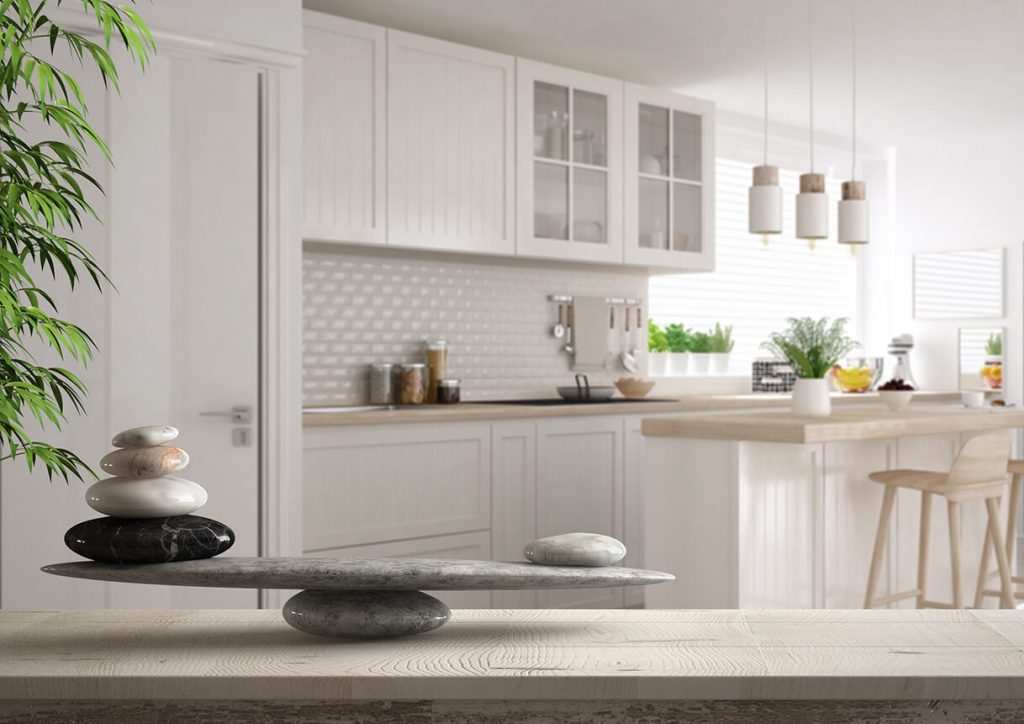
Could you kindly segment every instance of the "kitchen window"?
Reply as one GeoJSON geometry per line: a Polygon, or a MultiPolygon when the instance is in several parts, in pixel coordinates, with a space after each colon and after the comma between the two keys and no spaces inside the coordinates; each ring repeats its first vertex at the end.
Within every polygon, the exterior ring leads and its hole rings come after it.
{"type": "Polygon", "coordinates": [[[751,360],[766,355],[759,347],[771,332],[782,328],[788,316],[849,317],[849,333],[856,338],[860,331],[860,257],[836,242],[836,203],[840,197],[840,180],[828,176],[826,188],[830,198],[830,238],[818,242],[813,252],[806,241],[795,238],[795,199],[800,171],[780,168],[780,181],[784,194],[784,234],[770,236],[767,247],[747,230],[747,200],[753,164],[719,157],[716,162],[716,265],[714,273],[651,277],[649,288],[651,318],[661,326],[677,322],[696,330],[713,329],[715,322],[733,326],[735,344],[730,365],[732,374],[749,373],[751,360]]]}

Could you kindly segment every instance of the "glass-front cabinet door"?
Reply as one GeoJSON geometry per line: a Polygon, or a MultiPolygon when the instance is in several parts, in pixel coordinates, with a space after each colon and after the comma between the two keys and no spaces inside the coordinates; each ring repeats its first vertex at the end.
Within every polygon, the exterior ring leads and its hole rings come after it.
{"type": "Polygon", "coordinates": [[[714,105],[708,102],[660,90],[625,84],[625,263],[700,271],[714,269],[714,105]]]}
{"type": "Polygon", "coordinates": [[[518,161],[517,202],[517,254],[571,260],[619,262],[623,261],[622,186],[622,98],[623,82],[517,58],[517,149],[518,161]]]}

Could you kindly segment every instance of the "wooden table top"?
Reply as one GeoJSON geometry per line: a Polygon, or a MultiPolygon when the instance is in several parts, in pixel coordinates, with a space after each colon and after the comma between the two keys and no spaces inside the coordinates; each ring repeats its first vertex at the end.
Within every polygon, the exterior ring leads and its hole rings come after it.
{"type": "Polygon", "coordinates": [[[713,440],[792,443],[800,444],[866,440],[908,436],[963,433],[1024,427],[1024,411],[1019,408],[995,408],[969,409],[949,404],[917,404],[902,412],[893,412],[881,406],[834,407],[829,417],[806,417],[787,412],[774,411],[644,419],[642,423],[642,435],[649,437],[671,437],[713,440]]]}
{"type": "Polygon", "coordinates": [[[1009,610],[946,611],[886,610],[865,611],[455,610],[451,624],[425,635],[374,642],[342,642],[305,635],[289,627],[275,610],[89,611],[0,611],[0,700],[218,699],[347,701],[388,699],[439,700],[835,700],[1024,700],[1024,612],[1009,610]]]}

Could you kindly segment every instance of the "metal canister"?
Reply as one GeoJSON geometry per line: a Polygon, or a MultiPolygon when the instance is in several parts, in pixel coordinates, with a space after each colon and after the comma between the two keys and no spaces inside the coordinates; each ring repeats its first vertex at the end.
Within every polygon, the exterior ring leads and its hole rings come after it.
{"type": "Polygon", "coordinates": [[[428,375],[427,365],[422,363],[402,364],[400,370],[401,381],[398,392],[399,403],[403,405],[418,405],[423,404],[426,398],[428,375]]]}
{"type": "Polygon", "coordinates": [[[373,405],[391,405],[396,403],[394,379],[394,365],[389,363],[375,363],[370,366],[369,395],[369,402],[373,405]]]}

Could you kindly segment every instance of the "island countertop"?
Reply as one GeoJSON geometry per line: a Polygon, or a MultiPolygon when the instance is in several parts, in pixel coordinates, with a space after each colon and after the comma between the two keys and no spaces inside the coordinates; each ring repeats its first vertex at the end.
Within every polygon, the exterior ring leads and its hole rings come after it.
{"type": "Polygon", "coordinates": [[[911,406],[907,411],[893,412],[879,406],[835,407],[829,417],[806,417],[787,412],[772,411],[734,414],[699,415],[645,419],[642,423],[642,434],[647,437],[667,437],[748,442],[769,442],[801,444],[869,440],[909,436],[967,433],[1024,427],[1024,411],[1019,408],[997,408],[968,409],[953,405],[924,404],[911,406]]]}

